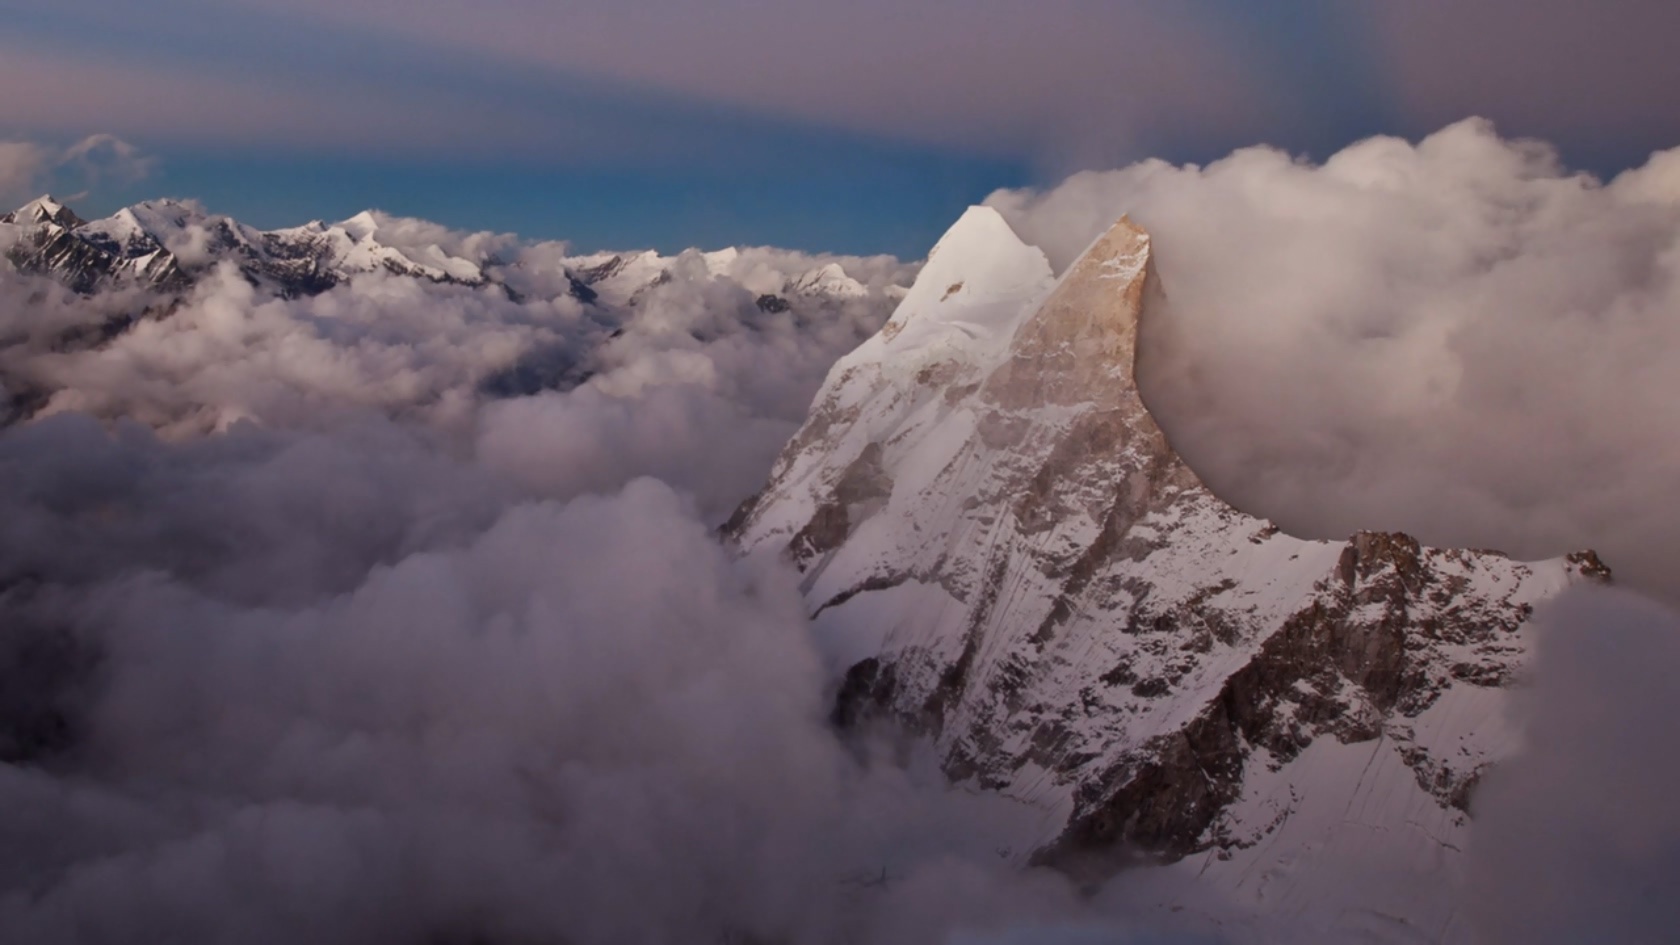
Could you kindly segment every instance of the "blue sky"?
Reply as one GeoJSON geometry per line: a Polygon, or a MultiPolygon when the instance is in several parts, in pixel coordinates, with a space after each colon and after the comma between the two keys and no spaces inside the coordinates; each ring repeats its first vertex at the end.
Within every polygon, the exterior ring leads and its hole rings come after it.
{"type": "Polygon", "coordinates": [[[887,252],[910,258],[919,256],[966,204],[980,200],[994,188],[1031,182],[1029,168],[1020,162],[855,141],[811,142],[792,134],[765,133],[766,166],[751,173],[703,166],[547,167],[538,162],[474,162],[322,155],[165,153],[156,172],[140,182],[102,194],[88,206],[98,212],[158,193],[193,195],[209,206],[266,229],[314,218],[339,219],[366,205],[464,228],[517,232],[532,237],[569,239],[583,249],[650,247],[672,252],[688,246],[773,245],[864,254],[887,252]]]}
{"type": "MultiPolygon", "coordinates": [[[[632,8],[605,0],[367,0],[353,5],[327,0],[57,0],[53,5],[0,0],[0,84],[0,139],[62,146],[92,134],[116,134],[154,159],[144,180],[97,179],[82,204],[95,214],[148,195],[190,196],[263,227],[347,216],[368,205],[449,224],[572,240],[582,248],[767,243],[815,249],[919,255],[961,208],[996,188],[1051,182],[1076,169],[1112,167],[1148,156],[1202,162],[1259,141],[1318,158],[1373,132],[1417,136],[1470,113],[1492,116],[1507,133],[1547,136],[1573,164],[1607,174],[1680,141],[1680,113],[1667,99],[1680,74],[1658,37],[1674,35],[1680,16],[1642,0],[1606,0],[1588,17],[1566,0],[1420,0],[1384,5],[1317,0],[1039,0],[857,0],[845,5],[799,0],[642,0],[632,8]]],[[[28,182],[77,188],[82,184],[47,168],[28,182]]]]}

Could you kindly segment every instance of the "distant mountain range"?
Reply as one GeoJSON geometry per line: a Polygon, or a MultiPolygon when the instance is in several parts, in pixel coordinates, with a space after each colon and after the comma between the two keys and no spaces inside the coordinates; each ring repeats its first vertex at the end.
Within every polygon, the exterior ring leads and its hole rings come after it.
{"type": "MultiPolygon", "coordinates": [[[[49,195],[0,216],[0,246],[16,270],[53,277],[78,293],[89,294],[110,288],[137,287],[169,293],[182,292],[220,265],[232,265],[253,285],[284,298],[322,293],[361,274],[380,272],[439,283],[473,286],[498,285],[518,294],[517,270],[529,265],[524,245],[509,237],[457,233],[438,226],[367,210],[336,224],[313,221],[294,227],[264,231],[207,211],[194,202],[166,199],[146,201],[123,209],[107,218],[89,222],[49,195]]],[[[575,257],[546,255],[544,261],[551,273],[564,276],[566,292],[586,303],[631,304],[640,292],[668,278],[676,258],[643,251],[629,254],[600,253],[575,257]]],[[[805,272],[793,273],[760,300],[768,309],[786,304],[787,296],[840,300],[865,296],[870,290],[837,263],[822,263],[805,272]]],[[[701,254],[713,274],[723,274],[740,255],[737,249],[701,254]]]]}
{"type": "Polygon", "coordinates": [[[303,302],[367,282],[365,296],[396,333],[413,329],[416,307],[374,286],[380,280],[400,280],[439,297],[468,292],[495,310],[491,318],[529,326],[524,348],[506,353],[509,364],[480,378],[479,393],[494,398],[569,389],[590,379],[624,333],[687,332],[699,344],[729,333],[828,327],[825,343],[847,344],[831,326],[870,331],[884,320],[916,267],[889,257],[839,257],[762,247],[691,250],[668,256],[653,251],[576,254],[563,242],[524,242],[513,235],[456,231],[425,221],[366,211],[338,223],[315,222],[265,232],[185,200],[153,200],[127,207],[104,219],[87,221],[62,202],[45,195],[0,217],[0,277],[52,280],[82,299],[57,315],[0,319],[0,427],[46,412],[68,381],[47,355],[99,351],[145,323],[168,319],[204,292],[241,281],[250,286],[255,301],[303,302]]]}

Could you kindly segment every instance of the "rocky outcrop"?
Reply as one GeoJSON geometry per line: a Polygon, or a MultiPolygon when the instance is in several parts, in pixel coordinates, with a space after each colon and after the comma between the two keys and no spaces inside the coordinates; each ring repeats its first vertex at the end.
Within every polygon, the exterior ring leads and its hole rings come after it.
{"type": "Polygon", "coordinates": [[[1335,851],[1349,821],[1320,815],[1379,789],[1385,806],[1370,815],[1385,830],[1419,824],[1428,844],[1395,843],[1395,868],[1428,886],[1454,874],[1428,862],[1466,827],[1466,801],[1481,773],[1512,748],[1497,719],[1507,685],[1524,669],[1532,607],[1574,581],[1609,579],[1593,555],[1522,564],[1495,553],[1424,548],[1407,535],[1364,532],[1343,543],[1299,540],[1220,501],[1175,453],[1133,381],[1138,327],[1144,317],[1170,317],[1145,231],[1124,218],[1057,280],[1040,251],[1021,242],[995,212],[976,207],[936,247],[917,283],[883,331],[834,367],[806,425],[778,460],[768,484],[728,526],[746,554],[783,554],[799,568],[821,638],[845,674],[834,716],[849,725],[883,713],[930,736],[951,779],[1010,795],[1047,812],[1031,858],[1065,865],[1090,862],[1089,853],[1124,845],[1170,862],[1212,856],[1198,869],[1226,876],[1236,894],[1293,845],[1335,851]],[[1382,778],[1345,777],[1353,759],[1382,778]]]}

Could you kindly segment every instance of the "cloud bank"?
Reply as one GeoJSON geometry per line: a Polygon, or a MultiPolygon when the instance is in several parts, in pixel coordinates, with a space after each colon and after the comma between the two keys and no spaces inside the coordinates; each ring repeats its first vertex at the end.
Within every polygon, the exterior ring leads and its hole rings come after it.
{"type": "MultiPolygon", "coordinates": [[[[513,293],[370,273],[310,299],[270,298],[223,269],[173,304],[131,292],[79,298],[29,278],[0,273],[6,330],[0,360],[15,413],[0,433],[0,927],[30,943],[407,943],[924,942],[1076,923],[1082,937],[1129,942],[1134,929],[1082,902],[1068,883],[999,855],[1038,827],[1032,811],[948,787],[932,762],[904,744],[841,741],[827,723],[832,683],[812,641],[795,575],[738,560],[715,539],[714,523],[759,482],[832,361],[881,324],[904,269],[890,260],[839,260],[867,289],[844,300],[789,296],[786,309],[758,304],[763,291],[829,260],[767,250],[676,258],[624,308],[579,303],[548,265],[563,247],[502,247],[513,293]]],[[[397,220],[388,240],[463,241],[397,220]]]]}
{"type": "Polygon", "coordinates": [[[1147,162],[1114,172],[1080,174],[1051,191],[999,193],[990,201],[1063,265],[1116,216],[1127,211],[1153,233],[1168,306],[1146,327],[1141,381],[1168,434],[1211,486],[1240,506],[1304,535],[1341,538],[1362,527],[1406,530],[1433,544],[1497,548],[1532,559],[1592,546],[1633,586],[1680,599],[1671,575],[1680,569],[1680,515],[1672,501],[1674,470],[1680,467],[1680,388],[1673,367],[1680,357],[1680,151],[1664,152],[1608,183],[1565,171],[1550,148],[1532,141],[1502,139],[1485,121],[1451,126],[1415,145],[1393,138],[1368,139],[1315,166],[1268,148],[1247,149],[1203,168],[1147,162]]]}
{"type": "MultiPolygon", "coordinates": [[[[239,607],[158,571],[113,577],[73,592],[52,585],[8,592],[10,625],[51,619],[70,643],[99,653],[97,695],[77,709],[75,748],[55,766],[0,765],[1,822],[0,915],[10,933],[32,942],[242,942],[492,941],[659,942],[747,938],[909,941],[950,921],[986,923],[967,895],[1068,905],[1053,880],[1022,886],[973,848],[1011,813],[945,790],[931,773],[858,764],[826,730],[819,664],[804,635],[802,604],[790,580],[741,570],[669,487],[641,479],[612,497],[512,506],[464,546],[417,552],[371,572],[351,590],[294,607],[239,607]],[[919,882],[959,888],[963,901],[942,912],[914,890],[919,882]],[[860,884],[878,869],[893,882],[875,894],[860,884]],[[856,909],[857,897],[879,899],[877,909],[856,909]]],[[[261,553],[231,547],[229,557],[266,571],[261,553]]],[[[262,513],[254,509],[225,524],[237,529],[262,513]]]]}
{"type": "MultiPolygon", "coordinates": [[[[245,420],[269,429],[322,430],[354,418],[378,418],[447,442],[546,497],[565,499],[584,491],[609,492],[638,475],[654,474],[700,498],[704,515],[719,520],[756,488],[774,455],[796,429],[831,362],[876,330],[894,305],[890,289],[914,271],[890,258],[827,257],[764,248],[633,260],[646,273],[630,304],[587,303],[572,295],[565,244],[519,244],[502,235],[454,233],[432,224],[375,214],[379,242],[421,259],[436,253],[490,259],[497,286],[446,285],[374,271],[320,295],[285,300],[251,285],[229,264],[212,269],[184,298],[165,300],[126,290],[82,298],[42,281],[13,276],[0,281],[0,302],[8,313],[0,344],[0,420],[74,413],[136,422],[173,441],[228,430],[245,420]],[[861,293],[851,297],[795,297],[767,308],[758,302],[814,268],[844,264],[861,293]]],[[[170,241],[184,265],[207,265],[218,234],[195,223],[170,241]]]]}

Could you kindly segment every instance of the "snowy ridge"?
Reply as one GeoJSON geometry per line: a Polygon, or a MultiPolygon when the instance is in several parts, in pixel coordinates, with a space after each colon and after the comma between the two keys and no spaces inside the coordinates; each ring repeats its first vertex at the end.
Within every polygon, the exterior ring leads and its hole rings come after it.
{"type": "MultiPolygon", "coordinates": [[[[774,308],[793,298],[842,303],[869,297],[872,289],[836,262],[824,263],[788,279],[759,271],[740,249],[732,247],[708,252],[690,250],[670,257],[651,251],[627,254],[599,253],[567,260],[578,280],[603,301],[615,305],[634,305],[651,291],[671,281],[681,271],[717,278],[732,278],[761,294],[761,304],[774,308]]],[[[897,286],[882,286],[883,291],[897,286]]]]}
{"type": "Polygon", "coordinates": [[[842,267],[833,262],[810,271],[786,284],[784,294],[814,295],[836,298],[858,298],[867,295],[867,287],[849,276],[842,267]]]}
{"type": "Polygon", "coordinates": [[[82,294],[127,285],[170,292],[183,290],[220,263],[232,264],[253,284],[285,296],[315,294],[359,274],[379,271],[436,281],[480,285],[486,279],[479,262],[450,255],[436,245],[389,246],[379,240],[381,216],[367,212],[338,224],[315,223],[266,233],[222,215],[211,214],[195,203],[167,199],[138,203],[102,220],[85,222],[51,198],[44,196],[10,215],[25,231],[6,255],[18,269],[53,276],[82,294]],[[62,213],[47,212],[48,207],[62,207],[62,213]]]}
{"type": "Polygon", "coordinates": [[[1297,540],[1217,499],[1172,450],[1133,382],[1138,320],[1164,308],[1147,233],[1123,218],[1057,281],[1040,251],[1022,242],[993,210],[974,208],[950,230],[885,328],[833,368],[805,426],[785,450],[763,491],[739,510],[728,529],[746,553],[785,555],[797,565],[828,656],[847,676],[835,711],[849,725],[884,712],[931,735],[953,780],[1005,793],[1042,810],[1042,834],[1015,855],[1078,870],[1105,868],[1101,852],[1126,843],[1197,874],[1236,911],[1220,923],[1258,916],[1328,923],[1315,931],[1376,941],[1457,940],[1455,891],[1470,796],[1482,772],[1514,748],[1500,721],[1507,683],[1522,670],[1530,650],[1526,621],[1534,605],[1576,580],[1609,578],[1592,553],[1528,565],[1492,553],[1428,549],[1402,534],[1361,533],[1345,543],[1297,540]],[[1353,868],[1383,873],[1379,883],[1346,884],[1353,868]]]}
{"type": "MultiPolygon", "coordinates": [[[[138,203],[104,219],[88,222],[48,195],[0,217],[0,251],[18,270],[51,276],[84,295],[111,288],[138,287],[172,293],[183,291],[221,264],[233,265],[251,284],[286,298],[318,294],[363,274],[379,273],[471,287],[508,287],[508,271],[528,268],[518,257],[522,248],[510,235],[459,234],[433,224],[366,210],[338,223],[313,222],[264,232],[223,215],[211,214],[195,202],[165,199],[138,203]]],[[[670,280],[676,267],[697,265],[704,275],[744,277],[741,251],[729,248],[707,253],[691,251],[668,258],[653,252],[569,256],[540,253],[540,267],[555,271],[579,301],[623,307],[636,304],[649,290],[670,280]]],[[[824,263],[791,278],[762,279],[761,291],[838,302],[867,298],[872,290],[837,263],[824,263]]]]}
{"type": "Polygon", "coordinates": [[[84,222],[65,205],[49,195],[45,195],[32,201],[15,211],[0,215],[0,223],[19,226],[36,226],[52,224],[67,228],[75,228],[84,222]]]}

